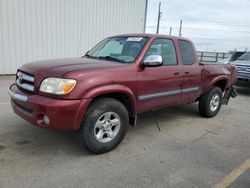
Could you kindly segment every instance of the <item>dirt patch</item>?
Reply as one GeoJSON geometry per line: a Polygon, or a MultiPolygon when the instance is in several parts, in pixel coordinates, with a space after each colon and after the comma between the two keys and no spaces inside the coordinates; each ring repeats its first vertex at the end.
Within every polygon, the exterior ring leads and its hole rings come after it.
{"type": "Polygon", "coordinates": [[[31,141],[27,141],[23,140],[25,141],[19,141],[14,144],[20,145],[29,144],[30,142],[31,141]]]}
{"type": "Polygon", "coordinates": [[[1,145],[0,146],[0,151],[4,150],[6,147],[7,146],[1,145]]]}

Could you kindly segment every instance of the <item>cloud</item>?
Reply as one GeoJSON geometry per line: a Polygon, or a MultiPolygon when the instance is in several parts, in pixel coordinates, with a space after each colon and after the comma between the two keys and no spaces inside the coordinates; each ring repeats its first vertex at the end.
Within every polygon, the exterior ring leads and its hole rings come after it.
{"type": "MultiPolygon", "coordinates": [[[[161,0],[162,4],[162,15],[160,27],[160,33],[165,34],[169,34],[169,28],[172,27],[174,35],[178,35],[179,29],[179,21],[183,19],[183,26],[182,35],[189,38],[194,41],[195,45],[198,50],[221,51],[227,51],[236,49],[244,51],[247,46],[250,50],[250,13],[249,9],[250,5],[250,1],[248,0],[235,1],[229,0],[219,0],[215,1],[207,0],[195,0],[189,1],[177,0],[173,1],[169,0],[161,0]]],[[[147,17],[146,32],[155,33],[156,28],[158,5],[158,1],[154,0],[148,0],[148,12],[147,17]]]]}

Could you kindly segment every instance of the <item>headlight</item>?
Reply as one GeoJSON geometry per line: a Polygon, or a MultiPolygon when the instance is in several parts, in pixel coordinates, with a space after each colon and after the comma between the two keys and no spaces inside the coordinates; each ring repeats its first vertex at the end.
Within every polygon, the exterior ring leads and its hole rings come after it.
{"type": "Polygon", "coordinates": [[[70,79],[52,78],[47,78],[43,80],[40,86],[40,91],[48,93],[56,94],[60,95],[69,93],[74,88],[76,84],[76,80],[70,79]]]}

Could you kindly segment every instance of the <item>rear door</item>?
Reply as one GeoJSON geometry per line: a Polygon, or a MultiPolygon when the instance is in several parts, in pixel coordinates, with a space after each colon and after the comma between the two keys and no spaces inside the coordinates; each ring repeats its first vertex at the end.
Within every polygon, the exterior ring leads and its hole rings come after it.
{"type": "Polygon", "coordinates": [[[159,67],[145,67],[142,71],[137,73],[137,93],[138,107],[139,111],[146,111],[158,107],[170,105],[177,104],[181,102],[181,85],[182,81],[181,74],[181,68],[178,63],[174,42],[170,39],[164,38],[158,38],[153,41],[150,47],[146,53],[144,58],[150,55],[158,55],[162,56],[163,61],[163,65],[159,67]]]}
{"type": "Polygon", "coordinates": [[[181,87],[182,93],[182,102],[193,102],[199,95],[200,86],[201,82],[201,73],[202,67],[200,66],[198,61],[196,57],[194,48],[191,42],[184,40],[178,40],[179,48],[180,48],[181,58],[183,66],[182,65],[183,71],[182,69],[183,75],[183,82],[181,87]]]}

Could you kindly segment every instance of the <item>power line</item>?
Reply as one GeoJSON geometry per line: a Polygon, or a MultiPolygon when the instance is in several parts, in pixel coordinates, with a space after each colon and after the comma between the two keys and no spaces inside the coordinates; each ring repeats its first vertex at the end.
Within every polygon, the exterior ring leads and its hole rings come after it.
{"type": "MultiPolygon", "coordinates": [[[[207,30],[218,31],[228,31],[232,32],[243,33],[250,34],[250,31],[244,30],[227,29],[219,28],[207,28],[191,27],[186,24],[185,25],[186,30],[190,30],[191,32],[196,31],[194,32],[200,31],[202,35],[204,33],[203,30],[209,31],[207,30]]],[[[165,26],[161,26],[162,29],[169,29],[169,27],[165,26]]],[[[146,26],[146,28],[155,28],[155,26],[146,26]]]]}
{"type": "MultiPolygon", "coordinates": [[[[231,22],[215,21],[199,21],[189,20],[185,20],[185,23],[190,23],[205,24],[218,25],[233,26],[237,27],[238,26],[243,26],[241,27],[247,26],[245,27],[250,26],[250,24],[245,23],[231,22]]],[[[147,21],[157,21],[157,19],[147,19],[147,21]]],[[[175,20],[168,19],[168,21],[175,22],[177,21],[175,20]]],[[[167,19],[165,19],[161,18],[161,21],[166,21],[167,19]]]]}

